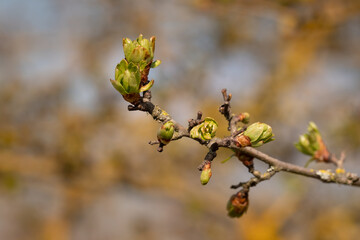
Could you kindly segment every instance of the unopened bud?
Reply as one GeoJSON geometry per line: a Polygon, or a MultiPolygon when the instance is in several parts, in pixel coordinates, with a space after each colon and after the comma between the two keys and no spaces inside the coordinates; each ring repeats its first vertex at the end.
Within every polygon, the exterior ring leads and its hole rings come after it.
{"type": "Polygon", "coordinates": [[[326,146],[323,141],[320,133],[315,123],[311,122],[310,121],[308,128],[308,132],[302,135],[300,135],[299,140],[296,144],[295,142],[295,147],[301,152],[306,155],[310,156],[315,160],[319,162],[328,162],[330,159],[330,154],[327,149],[326,146]]]}
{"type": "Polygon", "coordinates": [[[164,145],[167,145],[171,140],[173,136],[174,132],[174,123],[171,121],[167,121],[169,122],[164,123],[159,129],[157,133],[157,137],[159,142],[160,142],[164,145]]]}
{"type": "Polygon", "coordinates": [[[249,123],[250,119],[250,114],[246,112],[242,113],[237,117],[239,117],[239,121],[245,124],[249,123]]]}
{"type": "Polygon", "coordinates": [[[250,138],[251,146],[254,147],[258,147],[266,143],[274,140],[271,126],[268,125],[264,123],[257,122],[253,124],[252,124],[244,131],[243,135],[244,135],[250,138]]]}
{"type": "Polygon", "coordinates": [[[233,195],[232,195],[227,204],[227,208],[228,214],[230,217],[241,217],[247,210],[249,205],[248,194],[248,190],[243,189],[237,193],[233,195]]]}
{"type": "Polygon", "coordinates": [[[206,185],[209,181],[212,175],[211,168],[211,163],[209,162],[205,164],[203,168],[200,176],[200,180],[202,185],[206,185]]]}
{"type": "Polygon", "coordinates": [[[123,46],[125,57],[128,62],[132,62],[136,64],[144,64],[146,65],[152,62],[154,55],[155,41],[155,37],[151,37],[150,40],[145,38],[144,39],[142,34],[140,34],[138,38],[132,42],[129,38],[123,39],[123,46]]]}

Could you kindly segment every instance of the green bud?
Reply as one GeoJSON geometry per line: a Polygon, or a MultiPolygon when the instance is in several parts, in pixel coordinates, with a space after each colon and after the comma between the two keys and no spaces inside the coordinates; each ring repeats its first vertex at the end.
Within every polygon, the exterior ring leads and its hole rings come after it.
{"type": "Polygon", "coordinates": [[[158,141],[165,145],[167,145],[171,140],[173,136],[174,132],[174,123],[171,121],[167,121],[169,122],[164,123],[159,129],[157,133],[157,135],[158,141]]]}
{"type": "Polygon", "coordinates": [[[243,135],[249,137],[251,144],[252,147],[258,147],[268,142],[273,141],[274,134],[272,132],[272,127],[264,123],[256,122],[248,127],[244,132],[243,135]]]}
{"type": "Polygon", "coordinates": [[[152,62],[154,56],[155,44],[155,37],[151,37],[150,39],[143,38],[143,34],[140,34],[138,38],[136,40],[132,41],[128,38],[123,39],[123,45],[125,57],[128,62],[132,62],[136,64],[140,64],[142,61],[146,65],[152,62]]]}
{"type": "Polygon", "coordinates": [[[204,120],[202,123],[192,128],[190,132],[190,137],[193,138],[198,138],[204,140],[210,140],[215,136],[218,126],[217,122],[212,118],[208,117],[204,119],[204,120]]]}
{"type": "Polygon", "coordinates": [[[212,175],[211,168],[211,163],[207,163],[203,168],[203,169],[200,176],[200,180],[202,185],[206,185],[209,181],[212,175]]]}
{"type": "Polygon", "coordinates": [[[227,208],[228,214],[230,217],[240,217],[247,211],[249,204],[248,195],[248,191],[243,189],[237,193],[233,195],[232,195],[227,204],[227,208]]]}
{"type": "Polygon", "coordinates": [[[298,150],[307,155],[313,156],[316,151],[316,149],[315,149],[310,146],[310,142],[306,134],[299,136],[299,142],[295,144],[295,146],[298,150]]]}
{"type": "Polygon", "coordinates": [[[302,135],[300,135],[299,140],[296,144],[295,142],[295,147],[301,152],[306,155],[308,155],[312,157],[309,162],[312,160],[315,160],[319,162],[329,162],[330,160],[330,154],[327,149],[323,141],[320,133],[315,123],[311,122],[310,121],[308,128],[308,132],[302,135]]]}
{"type": "Polygon", "coordinates": [[[314,133],[318,133],[319,135],[319,131],[315,123],[313,122],[309,122],[308,131],[309,132],[314,133]]]}
{"type": "Polygon", "coordinates": [[[135,94],[139,93],[146,90],[150,89],[153,84],[153,80],[144,86],[140,87],[141,77],[139,69],[135,64],[131,62],[129,63],[125,60],[124,59],[116,66],[115,73],[115,80],[110,80],[115,89],[117,89],[122,95],[135,94]]]}
{"type": "Polygon", "coordinates": [[[123,96],[125,100],[129,102],[134,104],[140,101],[141,98],[139,93],[145,91],[149,90],[154,84],[154,80],[148,81],[148,76],[150,68],[154,68],[160,65],[161,61],[158,60],[153,62],[154,53],[155,47],[155,37],[151,37],[150,39],[143,38],[141,33],[138,38],[133,41],[128,38],[123,38],[123,47],[125,58],[116,66],[115,73],[115,80],[110,80],[112,84],[123,96]]]}
{"type": "Polygon", "coordinates": [[[321,136],[315,123],[311,122],[310,121],[308,128],[308,133],[302,134],[304,135],[300,135],[299,140],[295,145],[295,146],[298,150],[304,154],[311,156],[314,156],[317,151],[319,150],[320,146],[320,142],[321,136]]]}

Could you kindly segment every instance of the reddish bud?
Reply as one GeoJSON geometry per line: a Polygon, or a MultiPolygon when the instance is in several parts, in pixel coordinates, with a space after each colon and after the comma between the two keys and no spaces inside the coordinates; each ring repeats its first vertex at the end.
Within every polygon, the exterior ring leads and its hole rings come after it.
{"type": "Polygon", "coordinates": [[[232,195],[227,204],[227,208],[228,214],[230,217],[241,217],[247,210],[249,205],[248,194],[248,190],[243,189],[237,193],[233,195],[232,195]]]}

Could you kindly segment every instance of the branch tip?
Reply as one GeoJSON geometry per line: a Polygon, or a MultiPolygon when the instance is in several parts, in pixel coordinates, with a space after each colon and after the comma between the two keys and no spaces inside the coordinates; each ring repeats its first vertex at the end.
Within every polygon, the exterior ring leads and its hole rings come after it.
{"type": "Polygon", "coordinates": [[[159,141],[149,141],[148,144],[152,145],[156,145],[159,144],[159,141]]]}
{"type": "Polygon", "coordinates": [[[203,113],[200,111],[198,111],[197,116],[197,120],[201,120],[202,118],[203,113]]]}

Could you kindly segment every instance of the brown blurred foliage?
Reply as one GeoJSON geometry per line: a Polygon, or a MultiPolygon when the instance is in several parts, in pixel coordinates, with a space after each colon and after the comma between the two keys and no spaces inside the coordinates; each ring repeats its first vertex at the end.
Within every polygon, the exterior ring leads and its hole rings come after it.
{"type": "MultiPolygon", "coordinates": [[[[153,99],[183,124],[200,110],[207,116],[215,117],[221,127],[217,136],[226,136],[226,122],[216,110],[221,103],[220,90],[226,87],[233,95],[233,112],[250,112],[253,121],[268,122],[273,128],[277,140],[261,149],[283,160],[303,165],[308,159],[295,151],[293,144],[305,129],[309,120],[316,121],[331,152],[347,151],[346,167],[360,174],[360,120],[360,2],[356,0],[295,0],[261,1],[210,0],[132,1],[128,0],[46,1],[4,0],[0,5],[0,239],[258,239],[357,239],[360,233],[359,189],[332,186],[284,173],[250,191],[250,209],[241,219],[231,219],[226,216],[225,206],[228,199],[234,192],[228,186],[250,177],[241,164],[233,159],[224,165],[219,163],[231,152],[221,151],[213,166],[213,177],[206,187],[200,185],[197,168],[207,150],[186,139],[169,144],[161,154],[146,143],[156,138],[157,124],[145,113],[128,112],[122,98],[111,86],[108,80],[113,74],[115,66],[122,58],[122,37],[135,38],[141,32],[147,37],[153,35],[157,36],[156,59],[162,59],[162,65],[149,74],[154,80],[153,99]]],[[[325,164],[310,167],[329,168],[325,164]]],[[[256,167],[263,169],[262,165],[256,162],[256,167]]]]}

